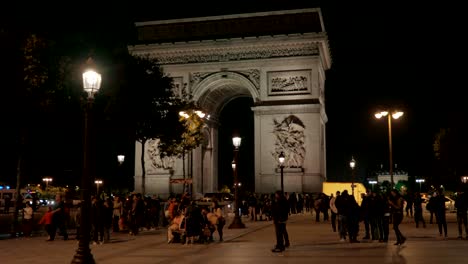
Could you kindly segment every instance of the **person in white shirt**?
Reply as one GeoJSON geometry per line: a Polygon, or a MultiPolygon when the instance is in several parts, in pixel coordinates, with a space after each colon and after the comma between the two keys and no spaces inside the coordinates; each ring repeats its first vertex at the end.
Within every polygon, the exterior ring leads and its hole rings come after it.
{"type": "MultiPolygon", "coordinates": [[[[331,194],[331,197],[329,205],[330,205],[331,213],[331,223],[333,231],[334,232],[338,231],[337,230],[336,226],[336,222],[338,211],[335,204],[336,198],[337,197],[341,194],[340,193],[338,190],[336,193],[336,196],[333,196],[333,194],[331,194]]],[[[340,223],[338,220],[338,225],[340,225],[340,223]]]]}
{"type": "Polygon", "coordinates": [[[23,231],[24,237],[28,238],[29,237],[31,236],[33,224],[33,209],[29,203],[26,203],[26,207],[23,210],[23,231]]]}

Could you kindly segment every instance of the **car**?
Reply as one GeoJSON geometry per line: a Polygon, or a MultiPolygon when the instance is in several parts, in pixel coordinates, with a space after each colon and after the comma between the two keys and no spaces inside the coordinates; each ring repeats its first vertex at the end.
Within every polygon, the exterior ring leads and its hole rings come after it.
{"type": "Polygon", "coordinates": [[[232,202],[234,201],[234,197],[232,194],[228,193],[206,193],[202,199],[201,200],[205,202],[212,202],[216,200],[217,201],[220,203],[232,202]]]}
{"type": "Polygon", "coordinates": [[[456,210],[455,205],[455,201],[451,198],[446,196],[445,199],[445,205],[446,211],[451,212],[455,212],[456,210]]]}
{"type": "Polygon", "coordinates": [[[225,212],[228,213],[232,212],[234,208],[234,197],[232,194],[228,193],[206,193],[203,198],[199,199],[196,203],[200,206],[204,206],[211,207],[213,202],[213,201],[217,201],[220,206],[224,207],[225,212]]]}

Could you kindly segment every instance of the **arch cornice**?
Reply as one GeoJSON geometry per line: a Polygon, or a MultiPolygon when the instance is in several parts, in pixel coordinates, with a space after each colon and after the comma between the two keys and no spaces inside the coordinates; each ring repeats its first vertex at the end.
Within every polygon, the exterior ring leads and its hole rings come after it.
{"type": "Polygon", "coordinates": [[[158,59],[162,65],[179,64],[239,61],[246,60],[306,56],[320,56],[326,70],[330,67],[331,61],[328,44],[328,38],[325,32],[313,33],[282,35],[252,37],[229,39],[224,39],[154,44],[129,46],[130,53],[137,55],[148,55],[158,59]]]}

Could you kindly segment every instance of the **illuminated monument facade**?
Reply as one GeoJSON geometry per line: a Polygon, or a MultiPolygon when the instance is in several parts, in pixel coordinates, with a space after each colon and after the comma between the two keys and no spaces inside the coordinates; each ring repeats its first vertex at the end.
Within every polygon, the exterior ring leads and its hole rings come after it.
{"type": "MultiPolygon", "coordinates": [[[[326,178],[325,128],[327,121],[324,96],[325,72],[331,65],[329,47],[320,9],[292,10],[172,20],[137,22],[139,44],[128,47],[131,53],[137,55],[148,55],[158,59],[167,74],[174,78],[176,92],[189,94],[210,117],[204,130],[205,142],[193,151],[193,157],[185,167],[192,166],[193,178],[193,191],[199,193],[214,192],[218,191],[218,127],[217,118],[222,108],[231,100],[238,97],[249,97],[253,99],[255,158],[255,191],[259,193],[271,193],[280,188],[280,174],[278,157],[281,152],[285,154],[284,189],[288,192],[316,192],[321,190],[322,183],[326,178]]],[[[146,194],[166,195],[170,192],[180,192],[180,185],[170,184],[170,180],[182,179],[182,159],[159,159],[156,140],[152,140],[145,149],[146,171],[146,194]]],[[[141,145],[136,143],[135,191],[140,191],[142,170],[140,165],[141,145]]]]}

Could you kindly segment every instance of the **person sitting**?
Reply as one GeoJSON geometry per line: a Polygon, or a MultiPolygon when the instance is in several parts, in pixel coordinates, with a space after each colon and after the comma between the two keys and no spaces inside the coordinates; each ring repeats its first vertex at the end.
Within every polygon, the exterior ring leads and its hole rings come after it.
{"type": "Polygon", "coordinates": [[[216,225],[218,221],[218,218],[215,213],[209,212],[208,208],[202,208],[203,221],[202,226],[203,224],[202,233],[200,237],[200,240],[206,242],[212,242],[213,240],[213,234],[216,230],[216,225]],[[208,233],[207,229],[208,230],[210,231],[208,233]]]}
{"type": "Polygon", "coordinates": [[[177,232],[183,231],[184,229],[183,222],[184,224],[184,215],[182,214],[176,214],[173,218],[169,226],[168,227],[168,235],[167,233],[168,239],[168,244],[173,242],[175,237],[174,238],[174,233],[177,232]]]}

